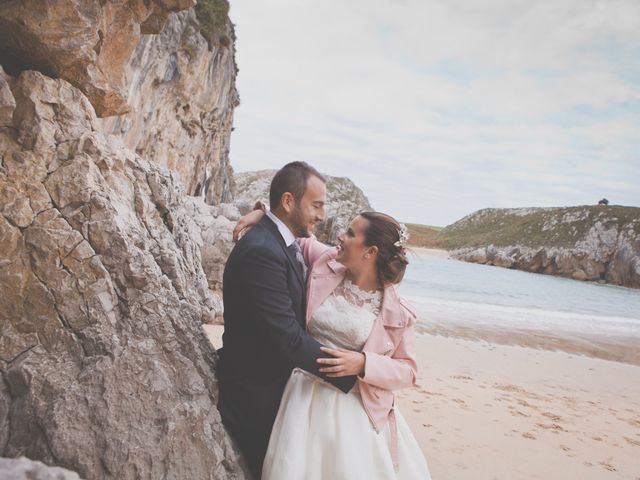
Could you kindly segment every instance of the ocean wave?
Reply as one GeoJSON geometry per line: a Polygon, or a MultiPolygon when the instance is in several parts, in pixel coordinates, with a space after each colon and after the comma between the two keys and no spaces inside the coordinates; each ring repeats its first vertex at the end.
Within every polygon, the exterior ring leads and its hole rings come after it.
{"type": "Polygon", "coordinates": [[[560,329],[576,332],[610,335],[631,335],[640,337],[640,319],[616,316],[581,313],[530,307],[513,306],[473,302],[412,295],[404,295],[416,307],[420,323],[430,323],[435,322],[440,324],[468,326],[479,325],[518,329],[526,328],[547,330],[552,331],[560,329]]]}

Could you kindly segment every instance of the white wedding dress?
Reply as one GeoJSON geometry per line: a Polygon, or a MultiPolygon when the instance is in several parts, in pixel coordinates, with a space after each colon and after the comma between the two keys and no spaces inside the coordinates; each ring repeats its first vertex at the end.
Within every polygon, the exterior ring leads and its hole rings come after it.
{"type": "MultiPolygon", "coordinates": [[[[284,480],[401,479],[414,480],[430,478],[426,461],[406,422],[395,406],[398,437],[398,471],[394,469],[390,451],[390,434],[388,422],[378,434],[374,429],[364,409],[357,386],[349,393],[345,394],[330,384],[300,369],[295,369],[286,386],[272,431],[263,467],[262,480],[284,480]]],[[[309,333],[321,343],[327,346],[359,351],[363,348],[378,314],[382,296],[382,292],[366,293],[346,279],[319,308],[309,324],[309,333]]]]}

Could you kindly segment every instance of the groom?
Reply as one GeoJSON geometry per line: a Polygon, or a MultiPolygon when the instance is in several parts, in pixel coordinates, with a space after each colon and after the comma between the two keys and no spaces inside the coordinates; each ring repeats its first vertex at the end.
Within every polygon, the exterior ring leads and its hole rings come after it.
{"type": "Polygon", "coordinates": [[[320,344],[305,332],[305,268],[295,237],[309,237],[313,226],[324,217],[326,194],[325,180],[315,169],[304,162],[293,162],[284,166],[273,178],[270,189],[270,202],[272,210],[236,244],[227,261],[223,279],[224,321],[223,348],[218,350],[219,408],[223,423],[236,439],[254,475],[259,479],[272,427],[286,383],[293,368],[298,367],[323,378],[345,392],[349,391],[355,383],[355,377],[327,378],[318,371],[317,358],[329,356],[320,351],[320,344]]]}

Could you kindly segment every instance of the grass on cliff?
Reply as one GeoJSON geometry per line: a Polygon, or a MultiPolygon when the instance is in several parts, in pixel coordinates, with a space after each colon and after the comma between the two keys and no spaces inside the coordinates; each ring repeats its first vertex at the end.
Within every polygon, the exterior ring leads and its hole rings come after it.
{"type": "Polygon", "coordinates": [[[443,248],[442,242],[438,240],[438,236],[443,227],[439,227],[424,225],[406,223],[409,235],[408,245],[412,246],[432,248],[443,248]]]}
{"type": "Polygon", "coordinates": [[[514,214],[515,209],[489,209],[480,211],[443,229],[435,239],[443,248],[450,249],[486,246],[492,244],[496,246],[520,245],[534,247],[556,247],[573,248],[578,241],[583,239],[596,222],[600,222],[607,229],[616,226],[619,232],[624,225],[632,225],[636,235],[640,235],[640,207],[608,206],[584,206],[548,209],[531,209],[530,213],[523,215],[514,214]]]}
{"type": "Polygon", "coordinates": [[[210,49],[215,45],[222,45],[228,47],[231,41],[227,35],[225,27],[227,22],[229,9],[229,4],[227,0],[199,0],[195,8],[196,14],[200,24],[200,32],[207,42],[210,49]]]}

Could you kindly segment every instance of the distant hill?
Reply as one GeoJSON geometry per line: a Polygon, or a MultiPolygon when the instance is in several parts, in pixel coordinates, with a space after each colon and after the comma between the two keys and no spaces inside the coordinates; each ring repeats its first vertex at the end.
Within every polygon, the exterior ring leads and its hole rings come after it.
{"type": "Polygon", "coordinates": [[[425,225],[406,223],[409,235],[408,245],[413,246],[435,248],[443,248],[442,243],[438,240],[438,236],[443,227],[437,227],[425,225]]]}
{"type": "Polygon", "coordinates": [[[640,288],[640,208],[634,207],[596,205],[554,208],[483,209],[465,217],[440,231],[431,241],[451,251],[452,257],[466,261],[563,276],[576,279],[598,281],[640,288]]]}

